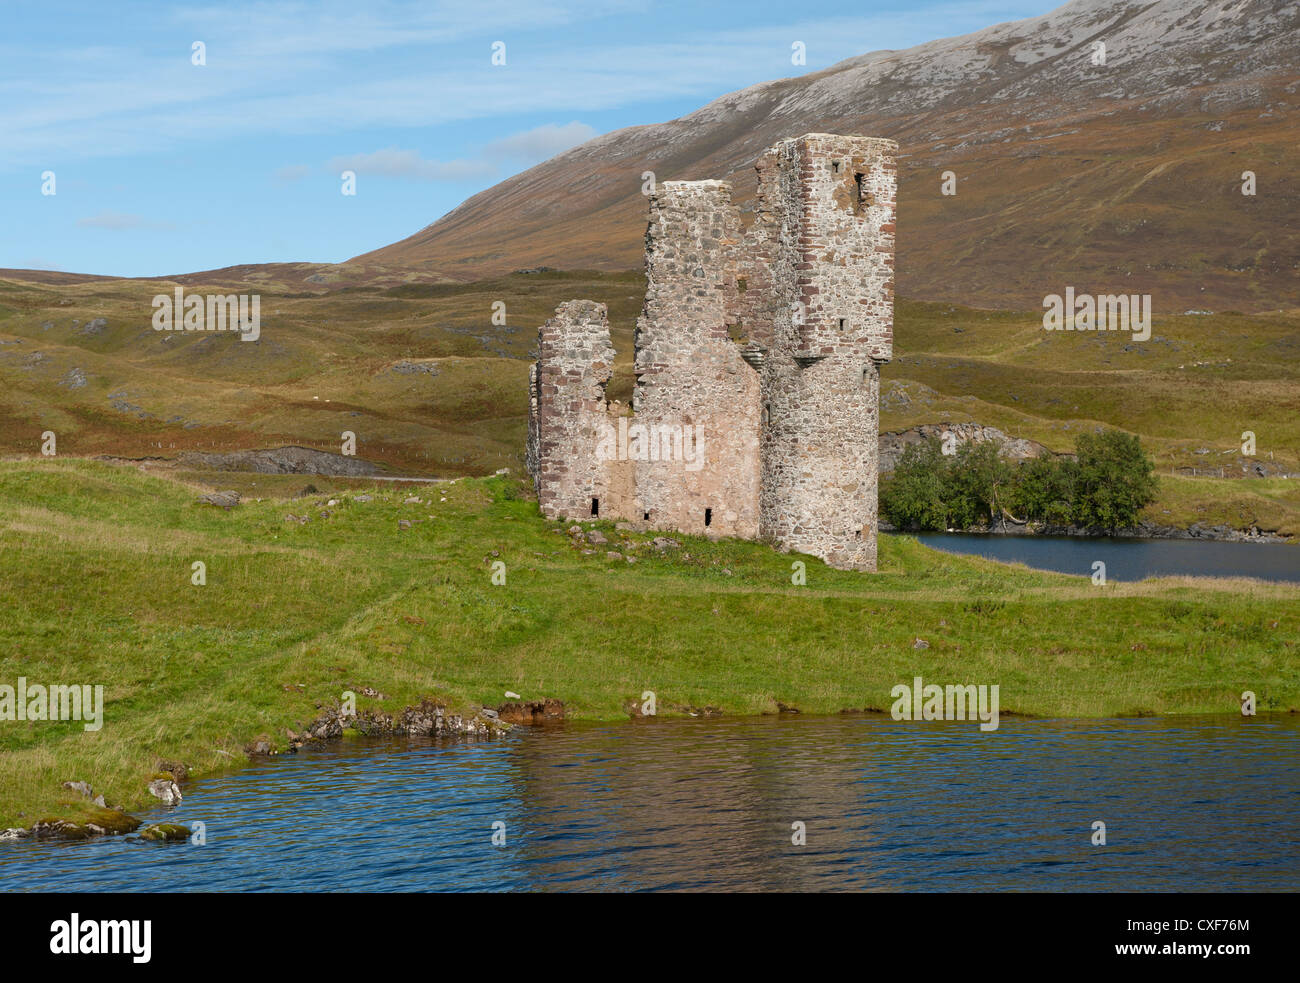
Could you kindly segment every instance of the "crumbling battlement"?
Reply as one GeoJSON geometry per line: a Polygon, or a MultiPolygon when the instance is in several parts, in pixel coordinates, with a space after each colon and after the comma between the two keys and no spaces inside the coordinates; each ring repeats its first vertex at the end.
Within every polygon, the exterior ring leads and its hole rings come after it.
{"type": "Polygon", "coordinates": [[[662,182],[651,196],[646,245],[647,294],[636,332],[633,413],[605,398],[614,358],[604,306],[579,300],[565,303],[539,331],[539,358],[532,370],[527,460],[543,513],[551,518],[604,517],[684,532],[768,539],[785,549],[811,553],[840,568],[876,569],[879,365],[891,358],[896,170],[892,140],[810,133],[775,145],[757,162],[758,190],[751,227],[745,229],[726,181],[662,182]]]}

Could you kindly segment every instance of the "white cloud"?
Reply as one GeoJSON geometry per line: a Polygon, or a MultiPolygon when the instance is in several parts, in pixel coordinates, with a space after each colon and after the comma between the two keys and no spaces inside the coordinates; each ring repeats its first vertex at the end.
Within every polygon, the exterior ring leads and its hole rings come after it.
{"type": "Polygon", "coordinates": [[[459,182],[495,179],[502,165],[528,166],[551,157],[598,135],[598,130],[587,124],[575,121],[566,124],[546,124],[499,139],[484,146],[478,157],[438,161],[424,158],[419,151],[390,148],[336,157],[328,161],[327,168],[336,174],[348,169],[358,174],[409,180],[459,182]]]}
{"type": "Polygon", "coordinates": [[[275,173],[276,180],[285,183],[300,181],[310,173],[310,168],[306,165],[287,165],[278,169],[275,173]]]}
{"type": "Polygon", "coordinates": [[[598,136],[598,130],[587,124],[575,121],[564,125],[547,124],[491,142],[484,150],[484,155],[490,158],[520,160],[532,163],[547,159],[598,136]]]}
{"type": "Polygon", "coordinates": [[[553,30],[602,18],[645,10],[645,0],[495,0],[488,12],[483,4],[452,0],[375,0],[360,6],[353,0],[315,0],[306,6],[299,0],[255,0],[245,3],[223,2],[219,4],[176,11],[172,18],[197,32],[194,36],[238,36],[238,52],[258,60],[355,52],[371,52],[407,46],[456,42],[482,35],[490,22],[498,25],[496,33],[519,37],[523,32],[553,30]]]}
{"type": "MultiPolygon", "coordinates": [[[[464,0],[381,0],[365,7],[337,0],[309,9],[296,0],[267,0],[230,6],[210,5],[173,13],[170,24],[135,22],[128,6],[120,38],[111,44],[54,47],[47,41],[0,40],[0,167],[64,158],[156,152],[270,134],[331,134],[389,126],[417,128],[522,115],[578,115],[662,99],[708,100],[733,89],[800,71],[789,64],[791,40],[806,41],[811,68],[882,47],[902,47],[945,30],[985,27],[995,13],[1033,0],[942,0],[912,12],[865,13],[766,25],[741,25],[725,31],[627,35],[624,21],[601,22],[644,6],[643,0],[499,0],[491,18],[464,0]],[[490,66],[490,42],[500,36],[510,45],[508,66],[490,66]],[[160,50],[149,30],[182,35],[180,52],[160,50]],[[192,38],[207,42],[207,67],[193,67],[187,57],[192,38]],[[574,25],[592,32],[593,41],[575,50],[574,25]]],[[[581,141],[580,124],[554,124],[498,141],[483,156],[488,160],[541,158],[581,141]]],[[[371,162],[423,180],[465,180],[486,166],[478,161],[422,161],[371,162]]]]}
{"type": "Polygon", "coordinates": [[[495,164],[485,160],[464,160],[439,161],[424,159],[418,151],[388,148],[368,153],[355,154],[333,158],[327,165],[331,171],[340,172],[350,169],[358,174],[425,181],[467,181],[495,174],[495,164]]]}
{"type": "Polygon", "coordinates": [[[170,228],[170,224],[151,222],[137,215],[105,210],[95,215],[80,219],[77,223],[78,227],[118,231],[137,229],[157,229],[170,228]]]}

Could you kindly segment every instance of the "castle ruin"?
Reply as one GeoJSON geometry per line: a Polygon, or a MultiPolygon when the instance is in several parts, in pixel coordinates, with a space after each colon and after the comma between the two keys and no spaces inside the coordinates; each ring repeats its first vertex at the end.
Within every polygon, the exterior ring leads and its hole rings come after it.
{"type": "Polygon", "coordinates": [[[568,301],[539,330],[538,359],[531,368],[527,463],[543,514],[552,519],[613,518],[648,528],[766,540],[781,548],[816,555],[835,568],[876,569],[879,368],[892,354],[896,143],[884,139],[809,133],[777,144],[756,163],[758,181],[753,221],[746,230],[728,182],[663,182],[652,192],[646,243],[647,294],[635,333],[635,386],[631,408],[606,398],[615,358],[604,304],[568,301]]]}

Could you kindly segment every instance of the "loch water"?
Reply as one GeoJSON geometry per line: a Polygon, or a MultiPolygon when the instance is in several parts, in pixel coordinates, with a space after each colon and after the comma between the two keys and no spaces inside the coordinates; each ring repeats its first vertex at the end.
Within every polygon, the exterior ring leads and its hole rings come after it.
{"type": "Polygon", "coordinates": [[[1060,721],[1005,717],[991,733],[970,722],[899,722],[881,714],[638,721],[517,730],[502,740],[475,742],[364,738],[270,758],[186,785],[184,803],[142,815],[147,820],[205,824],[206,845],[146,843],[136,835],[75,842],[0,842],[0,882],[7,891],[1190,891],[1296,891],[1300,881],[1300,720],[1288,714],[1060,721]],[[1106,845],[1093,845],[1095,822],[1105,823],[1106,845]],[[804,824],[806,844],[793,844],[797,824],[804,824]]]}
{"type": "Polygon", "coordinates": [[[1276,582],[1295,582],[1300,589],[1300,546],[1283,543],[1258,543],[1202,540],[1029,536],[953,533],[920,533],[915,538],[929,547],[951,553],[979,556],[1008,563],[1021,563],[1033,568],[1091,577],[1097,560],[1104,563],[1107,580],[1136,581],[1155,576],[1249,577],[1276,582]]]}

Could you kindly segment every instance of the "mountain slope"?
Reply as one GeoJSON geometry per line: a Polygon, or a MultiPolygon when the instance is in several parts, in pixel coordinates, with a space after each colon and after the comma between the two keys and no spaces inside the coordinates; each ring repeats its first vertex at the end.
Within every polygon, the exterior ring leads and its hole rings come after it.
{"type": "Polygon", "coordinates": [[[730,94],[679,120],[608,133],[484,191],[414,236],[354,259],[468,279],[529,267],[624,269],[640,266],[647,207],[639,188],[648,169],[660,180],[728,177],[742,202],[753,195],[752,161],[777,139],[812,130],[888,136],[900,142],[898,290],[901,296],[1006,307],[1038,307],[1044,295],[1062,290],[1150,292],[1160,312],[1204,307],[1255,310],[1300,306],[1300,189],[1288,160],[1300,137],[1300,5],[1282,0],[1158,0],[1154,3],[1075,0],[1048,14],[897,52],[874,52],[798,78],[767,82],[730,94]],[[1242,171],[1257,174],[1258,195],[1241,195],[1242,171]],[[942,174],[956,173],[957,195],[941,195],[942,174]],[[1093,64],[1099,43],[1105,44],[1105,65],[1093,64]]]}

